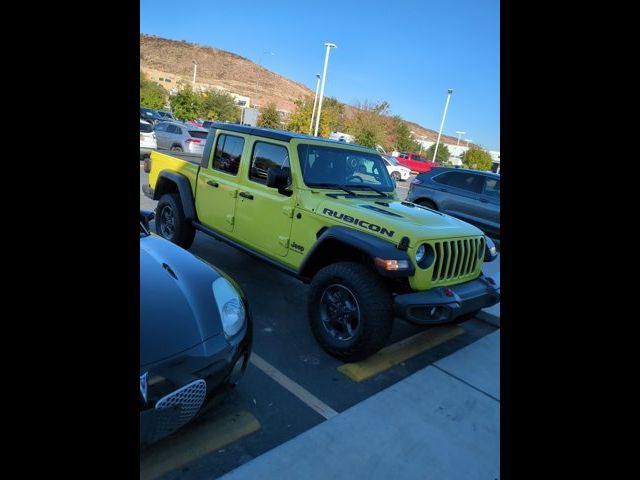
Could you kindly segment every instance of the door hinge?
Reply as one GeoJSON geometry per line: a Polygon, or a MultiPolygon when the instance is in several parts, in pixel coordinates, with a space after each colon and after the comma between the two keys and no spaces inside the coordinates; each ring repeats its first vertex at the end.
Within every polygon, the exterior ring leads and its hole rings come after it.
{"type": "Polygon", "coordinates": [[[229,194],[232,198],[236,198],[238,193],[238,190],[236,189],[231,189],[233,190],[229,190],[229,194]]]}
{"type": "Polygon", "coordinates": [[[234,224],[234,214],[226,214],[225,217],[226,221],[232,225],[234,224]]]}

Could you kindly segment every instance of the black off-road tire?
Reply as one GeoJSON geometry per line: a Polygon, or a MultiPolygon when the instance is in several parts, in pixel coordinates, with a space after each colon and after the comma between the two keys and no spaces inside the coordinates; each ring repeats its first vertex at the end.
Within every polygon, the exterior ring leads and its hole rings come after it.
{"type": "Polygon", "coordinates": [[[393,322],[392,301],[391,296],[382,279],[365,265],[353,262],[339,262],[323,268],[312,278],[308,298],[308,317],[313,334],[323,349],[333,356],[344,361],[359,361],[376,352],[383,347],[390,337],[393,322]],[[321,301],[328,288],[337,286],[345,288],[354,296],[358,309],[358,322],[352,337],[346,340],[338,339],[329,332],[322,319],[321,301]]]}
{"type": "Polygon", "coordinates": [[[174,193],[167,193],[162,196],[157,204],[155,220],[156,233],[166,239],[178,245],[183,248],[188,249],[193,242],[195,235],[195,229],[189,220],[185,218],[184,212],[181,200],[178,194],[174,193]]]}

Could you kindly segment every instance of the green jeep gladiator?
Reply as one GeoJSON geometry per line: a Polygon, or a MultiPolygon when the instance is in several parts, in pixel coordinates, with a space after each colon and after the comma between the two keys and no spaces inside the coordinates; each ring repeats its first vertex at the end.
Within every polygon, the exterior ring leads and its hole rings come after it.
{"type": "Polygon", "coordinates": [[[144,161],[150,184],[142,186],[145,195],[157,201],[156,230],[159,235],[185,248],[189,248],[198,230],[267,262],[309,284],[308,317],[314,337],[326,351],[343,360],[354,361],[367,357],[384,346],[390,335],[394,317],[400,317],[417,324],[429,325],[460,321],[499,301],[500,289],[494,280],[482,274],[482,264],[497,257],[494,243],[479,229],[453,217],[398,199],[395,186],[379,153],[365,147],[288,132],[229,124],[216,123],[211,126],[202,157],[154,152],[144,161]]]}

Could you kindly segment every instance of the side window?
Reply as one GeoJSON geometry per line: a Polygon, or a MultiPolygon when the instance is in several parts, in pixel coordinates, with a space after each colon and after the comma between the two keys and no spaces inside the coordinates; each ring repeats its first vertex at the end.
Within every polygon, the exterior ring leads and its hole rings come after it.
{"type": "Polygon", "coordinates": [[[167,133],[175,134],[177,129],[174,125],[170,124],[169,124],[166,129],[167,133]]]}
{"type": "Polygon", "coordinates": [[[250,180],[263,184],[266,184],[268,170],[273,167],[285,168],[290,175],[290,167],[288,149],[282,146],[263,142],[255,142],[249,175],[250,180]]]}
{"type": "Polygon", "coordinates": [[[472,192],[476,193],[480,193],[482,189],[483,178],[478,175],[467,173],[450,172],[451,176],[447,184],[452,187],[458,188],[472,192]]]}
{"type": "Polygon", "coordinates": [[[488,195],[492,197],[499,198],[500,196],[500,180],[491,178],[487,178],[485,182],[484,194],[488,195]]]}
{"type": "Polygon", "coordinates": [[[433,181],[444,185],[449,185],[449,181],[452,175],[452,173],[444,173],[433,177],[433,181]]]}
{"type": "Polygon", "coordinates": [[[213,168],[217,170],[223,171],[231,174],[236,175],[238,171],[241,159],[242,151],[244,147],[244,139],[240,137],[225,135],[220,135],[218,138],[214,155],[214,159],[213,168]]]}

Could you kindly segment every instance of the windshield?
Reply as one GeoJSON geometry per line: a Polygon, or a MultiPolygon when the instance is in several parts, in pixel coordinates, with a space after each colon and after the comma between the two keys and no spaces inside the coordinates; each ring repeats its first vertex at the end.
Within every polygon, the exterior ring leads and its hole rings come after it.
{"type": "Polygon", "coordinates": [[[385,159],[390,163],[395,166],[398,166],[399,164],[397,160],[397,159],[392,156],[384,156],[385,159]]]}
{"type": "Polygon", "coordinates": [[[149,133],[153,131],[153,128],[151,124],[145,123],[140,122],[140,132],[149,133]]]}
{"type": "Polygon", "coordinates": [[[206,139],[208,135],[208,132],[204,131],[189,130],[190,137],[202,139],[206,139]]]}
{"type": "Polygon", "coordinates": [[[304,183],[308,186],[320,186],[328,189],[334,186],[355,189],[362,187],[368,190],[372,187],[379,191],[388,192],[394,191],[394,186],[382,159],[379,154],[339,148],[306,144],[299,144],[298,152],[304,183]]]}

